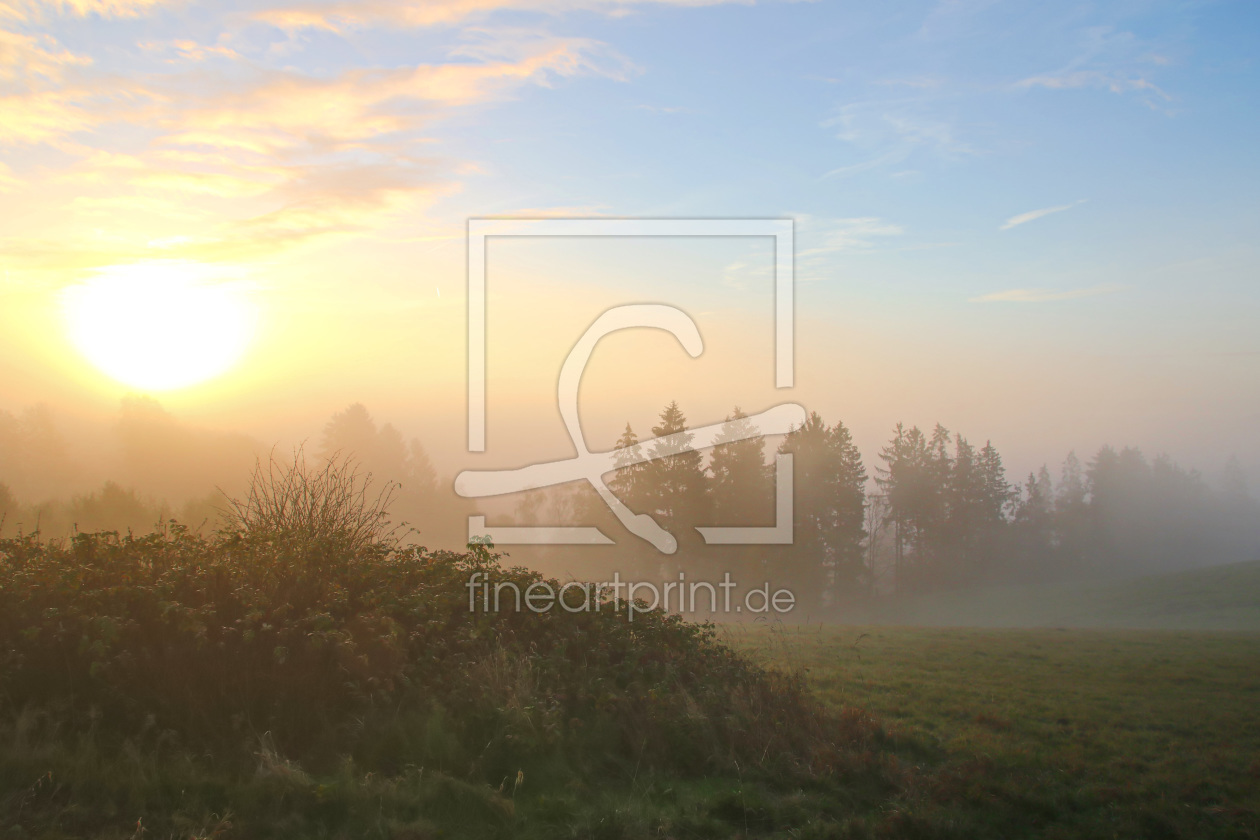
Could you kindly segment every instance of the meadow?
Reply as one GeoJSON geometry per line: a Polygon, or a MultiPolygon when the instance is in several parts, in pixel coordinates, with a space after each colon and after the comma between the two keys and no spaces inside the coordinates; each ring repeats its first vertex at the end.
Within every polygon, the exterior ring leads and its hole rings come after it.
{"type": "Polygon", "coordinates": [[[1226,632],[1110,629],[1007,629],[787,626],[727,628],[725,639],[756,659],[803,672],[816,695],[831,707],[860,706],[880,720],[893,744],[915,743],[931,780],[923,796],[904,805],[926,836],[951,836],[952,825],[965,837],[1260,837],[1260,634],[1226,632]]]}
{"type": "Polygon", "coordinates": [[[383,500],[367,498],[346,473],[331,467],[320,474],[293,472],[258,483],[221,532],[203,537],[173,524],[151,535],[84,534],[64,543],[29,536],[0,540],[0,838],[584,838],[1218,838],[1260,837],[1260,636],[1236,631],[1004,630],[696,624],[660,612],[572,611],[470,611],[466,582],[476,573],[526,587],[543,579],[478,545],[459,553],[401,545],[383,528],[383,500]]]}

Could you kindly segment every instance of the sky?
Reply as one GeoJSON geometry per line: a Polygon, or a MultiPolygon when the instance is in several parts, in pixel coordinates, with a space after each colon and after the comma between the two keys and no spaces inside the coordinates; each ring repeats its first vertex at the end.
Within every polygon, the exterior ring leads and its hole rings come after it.
{"type": "Polygon", "coordinates": [[[582,422],[591,448],[608,448],[628,420],[644,435],[663,403],[675,398],[697,425],[791,400],[849,425],[870,462],[895,423],[948,426],[978,443],[993,439],[1016,474],[1112,443],[1165,453],[1210,475],[1235,454],[1260,486],[1260,255],[1259,6],[1253,2],[891,3],[532,0],[198,3],[151,0],[0,0],[0,410],[45,403],[65,418],[109,418],[127,393],[149,392],[184,422],[286,443],[316,435],[329,416],[355,401],[425,442],[439,466],[521,463],[571,452],[554,400],[559,363],[584,329],[608,306],[653,301],[683,307],[705,335],[705,354],[692,360],[666,335],[644,332],[606,338],[583,378],[582,422]],[[796,387],[776,390],[771,376],[773,252],[767,239],[594,241],[493,239],[487,249],[488,452],[466,454],[466,222],[483,217],[767,218],[795,221],[796,387]]]}

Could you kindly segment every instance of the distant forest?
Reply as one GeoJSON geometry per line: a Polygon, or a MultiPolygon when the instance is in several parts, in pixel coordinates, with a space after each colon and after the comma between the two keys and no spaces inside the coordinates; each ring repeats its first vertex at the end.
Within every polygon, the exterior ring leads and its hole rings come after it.
{"type": "MultiPolygon", "coordinates": [[[[635,512],[650,514],[679,540],[679,552],[666,556],[624,531],[591,488],[583,483],[518,495],[514,515],[489,518],[502,524],[594,524],[619,543],[614,547],[507,547],[511,561],[590,579],[618,571],[626,578],[665,579],[684,571],[689,579],[717,579],[725,572],[743,582],[792,587],[801,605],[813,611],[872,596],[935,591],[979,584],[1052,582],[1158,572],[1260,558],[1260,510],[1236,461],[1229,462],[1220,480],[1211,482],[1161,456],[1149,459],[1136,449],[1105,446],[1084,461],[1071,452],[1054,471],[1048,465],[1021,480],[1008,476],[999,451],[988,441],[980,446],[938,424],[929,430],[897,424],[874,459],[864,460],[843,422],[829,423],[816,414],[781,439],[775,452],[794,455],[794,543],[787,546],[705,546],[696,526],[774,525],[774,453],[744,412],[733,410],[714,449],[703,453],[651,444],[653,460],[636,464],[645,445],[629,423],[615,445],[621,466],[609,478],[610,487],[635,512]]],[[[72,440],[46,408],[0,414],[0,531],[6,536],[38,530],[51,538],[98,530],[145,532],[173,517],[192,527],[213,528],[226,493],[240,493],[257,459],[291,459],[293,452],[270,451],[251,438],[189,429],[148,398],[129,398],[115,424],[90,442],[72,440]],[[74,445],[96,453],[90,464],[74,445]]],[[[357,403],[332,417],[305,453],[309,459],[351,458],[381,486],[395,482],[391,516],[411,539],[434,547],[455,547],[467,540],[466,518],[476,504],[453,495],[450,478],[438,476],[420,440],[408,440],[391,424],[379,424],[357,403]]],[[[647,439],[688,432],[688,420],[676,402],[663,408],[647,439]]]]}
{"type": "MultiPolygon", "coordinates": [[[[1047,465],[1020,482],[1008,477],[999,451],[987,440],[982,447],[938,424],[929,431],[898,423],[873,463],[867,465],[844,423],[829,424],[816,413],[782,439],[776,451],[794,455],[794,540],[791,546],[704,546],[695,526],[774,525],[774,467],[767,444],[738,407],[727,419],[722,435],[707,461],[698,452],[651,450],[654,460],[618,469],[609,485],[633,511],[650,513],[681,542],[678,555],[667,556],[625,537],[606,568],[642,578],[719,578],[728,570],[735,579],[793,587],[799,604],[815,610],[879,594],[930,592],[979,584],[1052,582],[1159,572],[1260,558],[1260,507],[1249,493],[1243,471],[1233,458],[1217,487],[1162,456],[1149,460],[1139,449],[1103,446],[1085,463],[1070,452],[1054,475],[1047,465]]],[[[542,506],[536,493],[518,508],[517,520],[523,524],[563,520],[597,524],[613,536],[621,529],[596,494],[583,484],[542,506]]],[[[599,550],[567,548],[519,552],[535,562],[554,561],[578,574],[578,556],[599,550]]],[[[652,439],[687,431],[687,419],[676,403],[669,404],[651,429],[652,439]]],[[[634,462],[643,446],[630,424],[614,446],[634,462]]]]}
{"type": "MultiPolygon", "coordinates": [[[[148,533],[172,518],[196,530],[214,530],[228,498],[242,495],[257,464],[292,462],[293,450],[267,447],[246,435],[206,431],[183,424],[148,397],[124,398],[118,419],[105,428],[87,427],[70,431],[47,407],[37,406],[16,414],[0,410],[0,537],[37,531],[47,538],[64,538],[80,530],[148,533]]],[[[360,403],[332,416],[317,439],[304,445],[302,457],[316,462],[339,457],[353,461],[358,474],[379,490],[393,484],[392,522],[433,547],[459,547],[466,542],[468,505],[449,491],[450,479],[441,482],[419,440],[407,441],[391,424],[378,425],[360,403]]]]}

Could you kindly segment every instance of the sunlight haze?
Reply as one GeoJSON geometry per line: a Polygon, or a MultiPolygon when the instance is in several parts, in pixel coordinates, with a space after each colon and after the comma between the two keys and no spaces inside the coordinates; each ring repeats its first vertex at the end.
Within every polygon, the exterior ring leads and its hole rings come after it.
{"type": "MultiPolygon", "coordinates": [[[[661,3],[216,4],[19,2],[2,6],[0,161],[0,409],[47,404],[57,416],[110,423],[127,393],[151,394],[185,423],[289,446],[317,436],[329,415],[356,401],[423,442],[444,472],[465,464],[465,224],[470,217],[790,218],[796,226],[797,401],[851,427],[870,457],[899,422],[943,425],[1000,444],[1017,475],[1109,442],[1168,454],[1214,477],[1231,454],[1260,479],[1257,209],[1255,7],[1233,3],[1013,7],[1005,4],[661,3]]],[[[569,451],[555,408],[555,365],[601,310],[626,302],[671,302],[694,316],[709,346],[693,361],[660,336],[618,336],[599,349],[584,380],[582,412],[592,446],[608,447],[627,421],[646,429],[663,403],[676,398],[697,424],[781,400],[758,362],[769,347],[771,254],[767,241],[591,243],[492,241],[489,252],[490,451],[478,461],[516,463],[569,451]]]]}

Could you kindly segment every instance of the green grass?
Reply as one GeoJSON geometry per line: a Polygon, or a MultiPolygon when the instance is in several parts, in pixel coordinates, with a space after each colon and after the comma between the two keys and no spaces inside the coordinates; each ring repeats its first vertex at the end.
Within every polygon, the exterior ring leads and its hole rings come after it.
{"type": "MultiPolygon", "coordinates": [[[[485,549],[456,554],[280,530],[252,529],[206,538],[177,529],[139,538],[84,534],[62,546],[27,538],[0,541],[0,838],[379,838],[383,840],[438,838],[855,838],[1260,838],[1260,635],[1214,632],[766,627],[705,628],[653,611],[628,622],[624,612],[470,612],[465,582],[474,570],[530,585],[537,574],[501,568],[485,549]]],[[[1184,582],[1158,592],[1193,592],[1184,582]]]]}
{"type": "Polygon", "coordinates": [[[757,658],[804,671],[819,697],[834,707],[861,706],[882,721],[893,744],[917,744],[927,776],[919,781],[921,797],[905,796],[905,813],[930,836],[949,836],[948,826],[966,827],[962,837],[1259,837],[1260,825],[1260,635],[1232,633],[1102,630],[1020,630],[781,627],[727,630],[729,641],[757,658]]]}
{"type": "Polygon", "coordinates": [[[852,607],[841,616],[846,623],[909,626],[1016,627],[1083,627],[1108,628],[1260,631],[1260,560],[1175,573],[1096,583],[979,588],[890,599],[852,607]]]}

